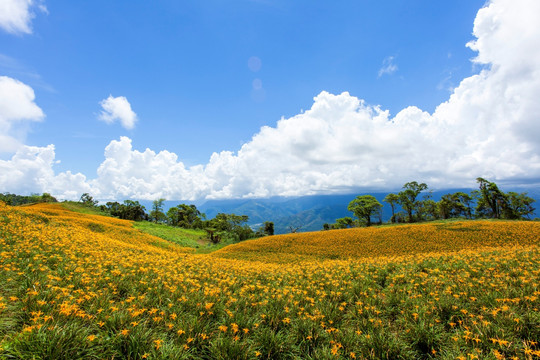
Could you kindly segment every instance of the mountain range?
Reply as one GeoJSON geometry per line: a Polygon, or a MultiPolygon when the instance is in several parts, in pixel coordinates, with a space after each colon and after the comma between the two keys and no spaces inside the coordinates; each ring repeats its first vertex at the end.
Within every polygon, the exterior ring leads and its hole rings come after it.
{"type": "MultiPolygon", "coordinates": [[[[330,195],[320,195],[296,197],[276,197],[260,199],[241,199],[211,200],[201,203],[196,203],[198,209],[205,214],[207,219],[211,219],[219,213],[233,213],[237,215],[245,215],[249,217],[248,225],[257,230],[266,221],[273,221],[276,234],[288,233],[294,230],[300,232],[315,231],[322,230],[324,223],[334,223],[337,218],[348,216],[353,217],[353,214],[346,209],[350,201],[360,194],[330,195]]],[[[391,217],[391,207],[382,200],[388,193],[371,193],[383,206],[382,221],[388,221],[391,217]]],[[[459,191],[470,193],[471,189],[447,189],[440,191],[434,191],[430,193],[433,200],[438,201],[442,195],[459,191]]],[[[164,206],[165,213],[171,207],[184,201],[165,201],[164,206]]],[[[537,191],[528,191],[528,195],[539,201],[540,195],[537,191]]],[[[140,201],[149,212],[152,207],[152,201],[140,201]]],[[[505,191],[523,192],[523,189],[506,190],[505,191]]],[[[419,197],[420,199],[429,192],[422,192],[419,197]]]]}

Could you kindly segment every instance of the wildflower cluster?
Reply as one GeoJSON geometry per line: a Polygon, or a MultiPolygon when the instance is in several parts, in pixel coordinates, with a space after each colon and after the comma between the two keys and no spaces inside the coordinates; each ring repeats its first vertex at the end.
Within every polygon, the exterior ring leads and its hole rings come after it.
{"type": "Polygon", "coordinates": [[[199,254],[136,230],[129,221],[79,214],[64,210],[59,204],[13,208],[0,204],[0,358],[47,358],[216,359],[345,358],[366,359],[395,358],[462,358],[527,359],[540,356],[539,297],[538,279],[540,275],[539,228],[535,223],[479,222],[336,231],[259,239],[209,254],[199,254]]]}

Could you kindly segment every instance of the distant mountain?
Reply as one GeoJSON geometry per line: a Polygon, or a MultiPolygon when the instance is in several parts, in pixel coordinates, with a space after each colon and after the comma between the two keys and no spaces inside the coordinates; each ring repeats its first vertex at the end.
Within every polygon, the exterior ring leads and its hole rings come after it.
{"type": "Polygon", "coordinates": [[[353,215],[347,209],[347,205],[357,195],[323,195],[319,196],[309,196],[293,198],[283,198],[279,197],[264,199],[222,200],[212,200],[205,203],[198,208],[207,215],[207,218],[212,218],[218,213],[222,212],[227,213],[234,213],[238,215],[247,215],[249,218],[249,225],[256,228],[266,221],[270,221],[274,222],[276,234],[290,232],[289,226],[298,227],[298,231],[312,231],[322,229],[322,225],[327,222],[332,224],[336,218],[353,215]]]}
{"type": "MultiPolygon", "coordinates": [[[[383,206],[383,221],[388,221],[391,217],[391,207],[382,200],[389,193],[360,193],[341,195],[321,195],[297,197],[276,197],[264,199],[243,199],[209,200],[201,204],[196,203],[198,209],[206,215],[208,220],[214,217],[219,213],[233,213],[239,215],[247,215],[249,219],[248,225],[256,229],[266,221],[273,221],[276,234],[287,233],[291,231],[291,227],[301,232],[322,230],[324,223],[334,223],[337,218],[354,215],[347,210],[348,203],[358,195],[369,194],[375,196],[383,206]]],[[[459,191],[470,193],[471,189],[448,189],[440,191],[435,191],[431,193],[432,200],[439,201],[442,195],[459,191]]],[[[504,192],[513,191],[520,192],[527,191],[530,197],[540,200],[540,193],[534,190],[512,189],[503,188],[504,192]]],[[[191,203],[180,201],[165,201],[165,212],[171,207],[183,203],[191,203]]],[[[140,201],[146,206],[147,212],[151,211],[152,201],[140,201]]],[[[422,192],[420,198],[429,193],[422,192]]],[[[536,207],[540,207],[540,201],[536,203],[536,207]]]]}

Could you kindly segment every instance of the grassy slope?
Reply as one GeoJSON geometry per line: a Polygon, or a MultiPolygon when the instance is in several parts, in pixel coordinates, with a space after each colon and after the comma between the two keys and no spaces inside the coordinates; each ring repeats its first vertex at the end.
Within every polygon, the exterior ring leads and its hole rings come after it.
{"type": "Polygon", "coordinates": [[[78,202],[72,201],[65,201],[61,203],[60,203],[63,207],[69,210],[80,213],[85,214],[93,215],[110,216],[109,214],[101,211],[99,209],[86,206],[78,202]]]}
{"type": "Polygon", "coordinates": [[[135,222],[134,227],[144,232],[161,238],[175,243],[181,246],[196,248],[207,245],[208,244],[207,235],[204,230],[194,229],[183,229],[162,224],[158,224],[144,221],[146,222],[135,222]]]}
{"type": "Polygon", "coordinates": [[[475,359],[527,359],[540,356],[540,289],[537,281],[540,275],[539,229],[535,223],[477,222],[400,226],[377,229],[360,229],[270,237],[230,246],[210,255],[191,255],[185,249],[132,228],[132,222],[66,211],[57,205],[41,205],[15,209],[0,204],[0,358],[43,358],[66,359],[81,358],[260,359],[329,359],[333,358],[398,359],[475,359]]]}

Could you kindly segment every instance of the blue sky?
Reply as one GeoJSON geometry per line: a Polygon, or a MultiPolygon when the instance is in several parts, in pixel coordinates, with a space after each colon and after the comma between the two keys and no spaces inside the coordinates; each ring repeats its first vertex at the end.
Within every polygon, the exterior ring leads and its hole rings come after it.
{"type": "MultiPolygon", "coordinates": [[[[525,164],[538,153],[533,139],[530,146],[517,151],[514,146],[494,158],[488,140],[476,137],[439,148],[444,138],[483,133],[484,127],[505,131],[489,118],[505,89],[516,89],[510,74],[526,70],[492,49],[506,46],[504,34],[515,35],[513,14],[498,21],[495,15],[509,7],[527,12],[528,2],[492,1],[475,34],[472,27],[485,1],[270,1],[94,1],[0,0],[13,11],[0,17],[0,75],[31,88],[35,97],[26,105],[40,108],[43,114],[6,116],[10,105],[0,106],[0,121],[4,110],[4,135],[17,144],[2,149],[0,169],[20,171],[24,183],[0,179],[5,191],[47,191],[69,197],[86,190],[104,198],[137,197],[197,198],[290,195],[346,191],[357,188],[390,188],[416,177],[441,187],[457,185],[480,176],[521,184],[534,183],[539,176],[534,164],[525,164]],[[409,170],[394,170],[393,150],[416,162],[409,170]],[[469,107],[471,119],[458,126],[453,116],[469,107]],[[34,165],[19,163],[13,156],[26,153],[34,165]],[[474,99],[489,93],[488,87],[499,90],[490,100],[474,99]],[[488,22],[500,21],[502,30],[489,31],[488,22]],[[482,84],[461,84],[465,80],[478,81],[479,74],[486,78],[482,84]],[[423,153],[440,152],[441,158],[425,158],[423,153]],[[487,122],[475,129],[466,128],[476,121],[487,122]],[[173,172],[156,171],[162,167],[177,169],[173,172]],[[452,176],[444,172],[450,167],[437,161],[451,164],[452,176]],[[392,141],[387,147],[370,143],[392,141]],[[118,110],[120,98],[128,109],[118,110]],[[500,63],[504,70],[492,69],[492,65],[500,63]],[[439,104],[449,103],[437,114],[439,104]],[[317,136],[327,139],[315,144],[317,136]],[[285,162],[283,166],[263,164],[285,162]],[[347,127],[354,129],[347,138],[347,127]],[[319,135],[309,132],[319,128],[319,135]]],[[[529,115],[516,118],[520,128],[538,130],[526,98],[519,111],[514,107],[500,111],[516,114],[527,110],[529,115]]],[[[539,38],[533,29],[516,51],[523,50],[539,38]]],[[[513,135],[512,144],[521,144],[530,133],[513,135]]]]}

